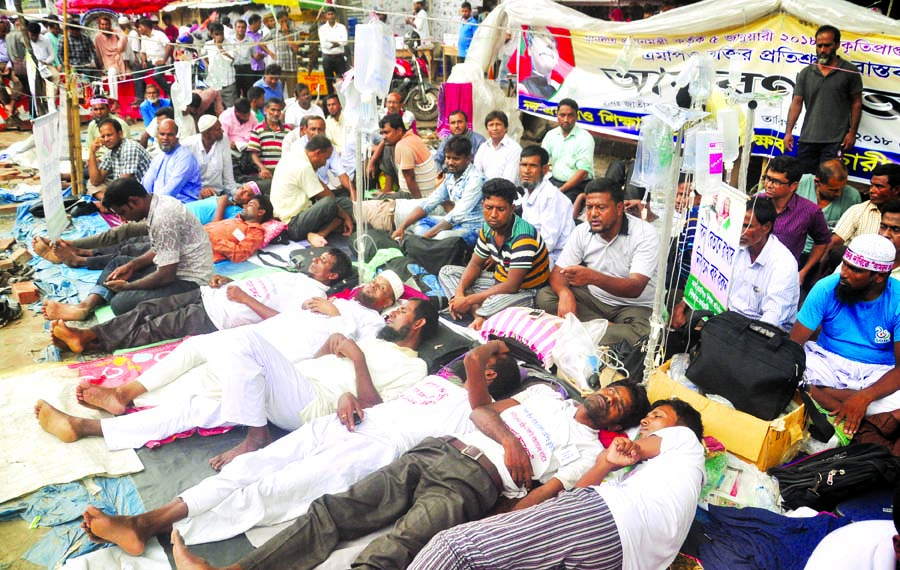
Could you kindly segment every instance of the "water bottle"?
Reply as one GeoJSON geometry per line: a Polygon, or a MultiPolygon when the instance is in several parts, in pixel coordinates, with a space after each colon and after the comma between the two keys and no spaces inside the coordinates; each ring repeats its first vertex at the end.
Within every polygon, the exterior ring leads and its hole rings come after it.
{"type": "Polygon", "coordinates": [[[689,355],[686,353],[680,353],[675,355],[671,358],[668,373],[670,377],[676,381],[684,377],[689,363],[689,355]]]}
{"type": "Polygon", "coordinates": [[[772,499],[771,495],[764,485],[757,485],[755,492],[755,505],[753,506],[775,512],[778,511],[772,499]]]}

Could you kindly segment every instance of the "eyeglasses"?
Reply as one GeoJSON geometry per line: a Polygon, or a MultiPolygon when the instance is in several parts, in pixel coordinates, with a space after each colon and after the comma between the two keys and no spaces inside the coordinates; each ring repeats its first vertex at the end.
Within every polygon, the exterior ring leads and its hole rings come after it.
{"type": "Polygon", "coordinates": [[[771,183],[777,185],[782,186],[790,184],[787,180],[781,180],[771,177],[767,175],[763,175],[762,179],[764,183],[771,183]]]}

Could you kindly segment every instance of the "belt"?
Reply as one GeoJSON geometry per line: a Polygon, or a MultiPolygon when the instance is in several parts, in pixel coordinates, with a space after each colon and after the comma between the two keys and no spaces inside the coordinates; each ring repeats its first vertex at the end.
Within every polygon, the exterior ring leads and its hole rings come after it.
{"type": "Polygon", "coordinates": [[[464,456],[475,461],[486,471],[497,490],[503,492],[504,486],[501,477],[496,467],[479,448],[466,444],[457,438],[452,436],[442,436],[440,439],[457,449],[464,456]]]}

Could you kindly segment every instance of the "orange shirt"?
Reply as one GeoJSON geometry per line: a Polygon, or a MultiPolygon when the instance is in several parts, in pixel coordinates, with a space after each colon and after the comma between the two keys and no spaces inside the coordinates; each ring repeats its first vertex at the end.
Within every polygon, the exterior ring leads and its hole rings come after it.
{"type": "Polygon", "coordinates": [[[226,260],[236,263],[244,262],[262,246],[264,238],[264,230],[261,224],[244,222],[240,217],[208,223],[204,226],[206,230],[213,249],[214,262],[226,260]]]}

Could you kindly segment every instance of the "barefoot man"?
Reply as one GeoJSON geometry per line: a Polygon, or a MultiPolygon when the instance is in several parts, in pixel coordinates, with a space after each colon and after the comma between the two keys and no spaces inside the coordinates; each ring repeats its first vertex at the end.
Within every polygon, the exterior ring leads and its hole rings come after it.
{"type": "MultiPolygon", "coordinates": [[[[238,455],[264,447],[272,440],[267,427],[268,421],[286,430],[295,430],[316,417],[335,413],[339,396],[347,391],[354,391],[362,401],[382,402],[381,398],[393,399],[408,386],[426,376],[427,366],[414,352],[421,340],[432,335],[437,327],[437,312],[429,302],[417,299],[400,306],[388,316],[388,323],[375,339],[357,343],[338,333],[331,335],[313,358],[295,364],[250,327],[232,330],[219,344],[218,353],[209,362],[209,376],[218,386],[204,394],[186,396],[148,410],[101,420],[79,418],[63,413],[41,400],[36,405],[35,412],[43,429],[67,443],[89,436],[102,436],[110,450],[139,447],[148,441],[161,439],[193,427],[211,428],[226,425],[245,425],[250,427],[246,440],[210,463],[219,469],[238,455]]],[[[81,385],[78,394],[82,402],[97,405],[112,412],[124,412],[119,401],[101,392],[90,396],[88,388],[81,385]]]]}
{"type": "Polygon", "coordinates": [[[42,311],[47,320],[85,320],[102,304],[109,303],[114,313],[118,315],[133,309],[142,301],[164,297],[193,290],[209,282],[213,274],[213,256],[209,238],[197,218],[190,214],[179,201],[168,196],[151,194],[134,178],[118,178],[108,185],[103,200],[104,206],[128,221],[147,220],[151,249],[138,257],[119,256],[109,262],[99,278],[97,285],[85,300],[75,305],[51,301],[45,302],[42,311]]]}
{"type": "Polygon", "coordinates": [[[178,528],[189,544],[209,543],[235,536],[256,526],[272,525],[293,519],[305,513],[310,502],[324,494],[341,492],[354,483],[394,460],[427,437],[436,437],[448,432],[468,433],[475,428],[470,421],[472,395],[486,393],[498,400],[520,383],[519,366],[501,341],[491,341],[470,351],[465,358],[414,384],[397,399],[368,408],[350,393],[342,395],[337,415],[321,417],[260,450],[239,457],[219,473],[185,490],[163,507],[132,517],[112,517],[89,507],[84,517],[86,530],[99,540],[113,541],[132,554],[142,552],[149,537],[178,528]],[[352,412],[357,413],[361,421],[355,426],[352,412]]]}

